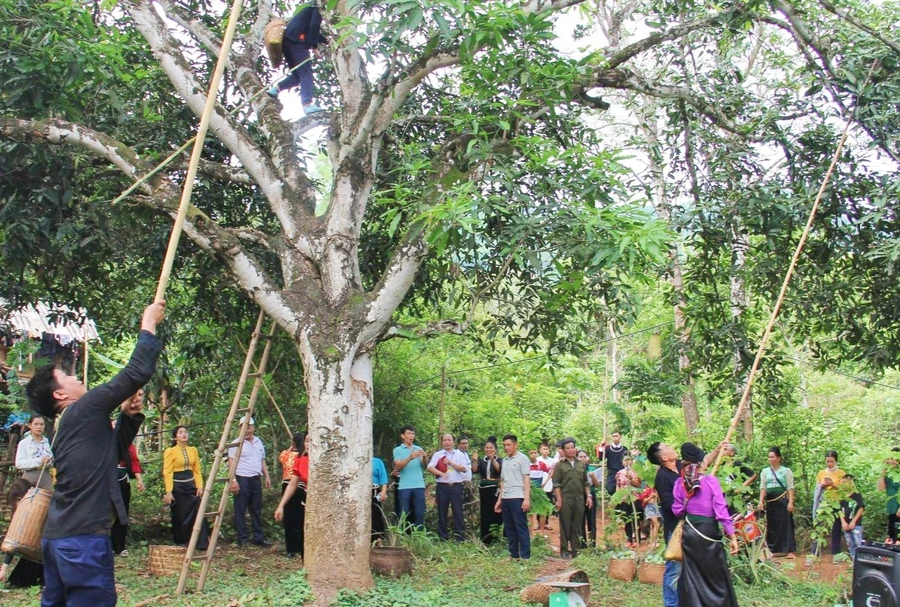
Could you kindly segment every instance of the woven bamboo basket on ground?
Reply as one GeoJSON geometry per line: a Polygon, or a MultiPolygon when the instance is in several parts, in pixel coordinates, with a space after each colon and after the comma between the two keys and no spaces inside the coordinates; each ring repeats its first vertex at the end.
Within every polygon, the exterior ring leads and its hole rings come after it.
{"type": "Polygon", "coordinates": [[[633,558],[627,558],[623,559],[610,559],[608,567],[608,577],[625,581],[633,581],[636,573],[636,565],[633,558]]]}
{"type": "Polygon", "coordinates": [[[265,46],[272,67],[277,69],[281,64],[283,57],[282,46],[284,33],[286,24],[284,19],[278,18],[269,22],[264,29],[264,34],[263,34],[265,46]]]}
{"type": "Polygon", "coordinates": [[[184,559],[187,549],[182,546],[160,545],[149,545],[149,554],[150,572],[156,576],[163,576],[172,575],[181,571],[184,559]]]}
{"type": "Polygon", "coordinates": [[[10,524],[9,529],[0,547],[1,551],[8,554],[16,554],[36,562],[42,562],[41,538],[53,492],[49,490],[37,488],[31,488],[19,503],[10,524]]]}
{"type": "Polygon", "coordinates": [[[522,589],[520,593],[520,600],[529,603],[538,603],[545,606],[549,605],[549,598],[552,593],[561,591],[557,588],[555,588],[547,582],[565,582],[584,583],[588,585],[572,590],[582,598],[585,604],[589,604],[591,593],[588,575],[582,570],[570,570],[564,572],[539,579],[537,583],[528,586],[522,589]]]}
{"type": "Polygon", "coordinates": [[[638,581],[642,583],[649,584],[662,585],[663,581],[665,566],[664,564],[642,562],[637,571],[638,581]]]}

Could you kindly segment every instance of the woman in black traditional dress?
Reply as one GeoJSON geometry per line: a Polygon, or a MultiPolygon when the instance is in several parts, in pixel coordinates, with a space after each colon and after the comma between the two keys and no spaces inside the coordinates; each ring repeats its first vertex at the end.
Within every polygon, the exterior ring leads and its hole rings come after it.
{"type": "MultiPolygon", "coordinates": [[[[43,565],[20,557],[18,563],[8,575],[9,566],[15,556],[11,554],[4,554],[0,570],[0,583],[8,579],[9,585],[14,588],[25,588],[43,585],[43,565]]],[[[34,484],[22,477],[13,483],[8,494],[8,503],[10,504],[12,513],[14,513],[20,501],[34,484]]]]}
{"type": "Polygon", "coordinates": [[[768,454],[769,467],[762,470],[760,474],[760,480],[761,486],[759,504],[759,509],[766,511],[766,540],[769,548],[773,554],[787,554],[788,558],[794,558],[796,549],[795,530],[793,515],[794,509],[794,479],[792,471],[782,464],[782,455],[779,447],[772,446],[768,454]]]}
{"type": "Polygon", "coordinates": [[[492,544],[496,539],[492,529],[500,526],[503,522],[502,514],[495,512],[494,507],[497,502],[497,495],[502,464],[497,452],[496,438],[492,436],[487,439],[484,448],[484,458],[477,458],[477,450],[473,457],[477,462],[477,472],[480,476],[479,492],[480,504],[480,537],[483,543],[487,545],[492,544]]]}
{"type": "Polygon", "coordinates": [[[720,525],[729,539],[731,553],[736,554],[739,548],[734,528],[720,484],[715,476],[702,474],[700,470],[705,453],[692,443],[683,443],[681,450],[683,462],[681,479],[674,484],[672,512],[677,516],[684,516],[684,525],[682,535],[682,548],[683,558],[678,587],[679,604],[692,607],[738,607],[724,546],[721,541],[720,525]]]}
{"type": "MultiPolygon", "coordinates": [[[[165,450],[163,457],[163,477],[166,491],[164,502],[171,507],[173,539],[175,544],[185,546],[189,543],[196,517],[198,513],[203,486],[198,449],[187,445],[189,436],[186,426],[180,425],[173,430],[174,445],[165,450]]],[[[197,550],[206,550],[208,546],[209,530],[208,522],[204,518],[202,530],[196,546],[197,550]]]]}

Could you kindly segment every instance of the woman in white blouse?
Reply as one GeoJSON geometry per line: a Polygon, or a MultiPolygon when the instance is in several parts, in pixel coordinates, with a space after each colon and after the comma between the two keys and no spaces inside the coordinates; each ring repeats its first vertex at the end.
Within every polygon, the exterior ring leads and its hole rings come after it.
{"type": "Polygon", "coordinates": [[[29,422],[30,434],[26,435],[18,444],[15,461],[15,467],[24,473],[22,477],[43,489],[53,490],[53,484],[50,472],[53,462],[53,456],[50,445],[50,441],[43,435],[46,425],[45,419],[39,415],[34,415],[29,422]],[[44,467],[44,474],[40,473],[44,467]]]}

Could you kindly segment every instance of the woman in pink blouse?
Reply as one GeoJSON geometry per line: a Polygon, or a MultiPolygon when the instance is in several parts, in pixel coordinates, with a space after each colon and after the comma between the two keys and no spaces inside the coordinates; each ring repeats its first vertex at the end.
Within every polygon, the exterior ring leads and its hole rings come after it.
{"type": "Polygon", "coordinates": [[[729,538],[731,554],[738,553],[738,544],[723,492],[717,478],[701,473],[705,453],[692,443],[683,443],[681,450],[683,465],[681,478],[674,486],[672,511],[677,516],[685,516],[682,543],[683,558],[681,575],[678,584],[679,604],[694,607],[737,607],[737,602],[731,579],[720,526],[729,538]]]}

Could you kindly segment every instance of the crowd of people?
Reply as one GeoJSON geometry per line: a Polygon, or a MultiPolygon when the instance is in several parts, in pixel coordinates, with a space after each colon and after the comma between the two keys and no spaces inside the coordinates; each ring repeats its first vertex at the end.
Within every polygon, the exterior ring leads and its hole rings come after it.
{"type": "MultiPolygon", "coordinates": [[[[645,452],[623,446],[620,432],[592,449],[599,466],[570,436],[556,442],[554,455],[546,441],[525,452],[514,434],[488,438],[481,449],[469,450],[469,440],[444,433],[438,450],[430,454],[416,442],[415,428],[403,426],[389,466],[375,456],[372,461],[372,542],[379,543],[385,531],[388,488],[393,484],[397,519],[411,528],[425,528],[426,488],[433,479],[437,520],[435,531],[441,540],[462,542],[467,540],[465,502],[480,501],[477,538],[485,544],[495,543],[502,531],[511,560],[530,559],[532,534],[550,531],[551,516],[531,514],[532,499],[549,499],[558,524],[560,557],[568,560],[596,541],[598,501],[605,501],[622,525],[626,546],[634,547],[645,539],[653,549],[660,538],[667,543],[681,520],[683,561],[668,561],[663,586],[664,605],[737,605],[730,579],[726,550],[737,552],[739,544],[734,519],[748,509],[740,498],[758,481],[760,498],[753,509],[766,513],[766,545],[774,553],[794,559],[797,548],[794,524],[795,482],[778,446],[768,449],[768,465],[757,473],[736,458],[735,446],[723,443],[708,454],[692,443],[684,443],[678,452],[667,443],[652,443],[645,452]],[[721,449],[726,464],[722,482],[707,470],[721,449]]],[[[22,560],[12,572],[8,554],[0,569],[0,580],[16,586],[45,585],[42,605],[114,605],[113,556],[125,556],[132,480],[144,492],[143,468],[132,443],[143,420],[143,386],[152,372],[161,347],[154,331],[164,314],[164,304],[154,304],[145,311],[140,335],[130,363],[112,380],[88,392],[77,379],[51,367],[38,370],[26,389],[35,414],[18,446],[15,463],[21,474],[8,495],[13,510],[31,487],[54,491],[42,542],[43,566],[22,560]],[[52,421],[56,431],[52,442],[44,433],[52,421]],[[110,429],[110,414],[119,411],[110,429]]],[[[812,513],[818,538],[827,536],[832,555],[839,553],[843,538],[852,557],[861,542],[865,505],[852,476],[838,467],[838,452],[828,451],[816,480],[812,513]]],[[[245,416],[240,423],[246,428],[241,448],[231,447],[227,456],[236,473],[232,487],[237,545],[269,546],[263,526],[263,490],[271,488],[265,445],[255,434],[255,421],[245,416]]],[[[200,456],[185,426],[177,426],[162,459],[163,501],[171,508],[172,540],[176,545],[188,545],[196,522],[204,484],[200,456]]],[[[303,559],[305,506],[309,473],[309,437],[299,432],[278,458],[282,468],[281,498],[273,517],[284,524],[285,557],[303,559]]],[[[897,543],[900,481],[897,458],[888,458],[878,488],[888,495],[887,543],[897,543]]],[[[209,542],[208,522],[201,518],[197,548],[205,551],[209,542]]],[[[813,544],[812,557],[822,549],[822,542],[813,544]]]]}

